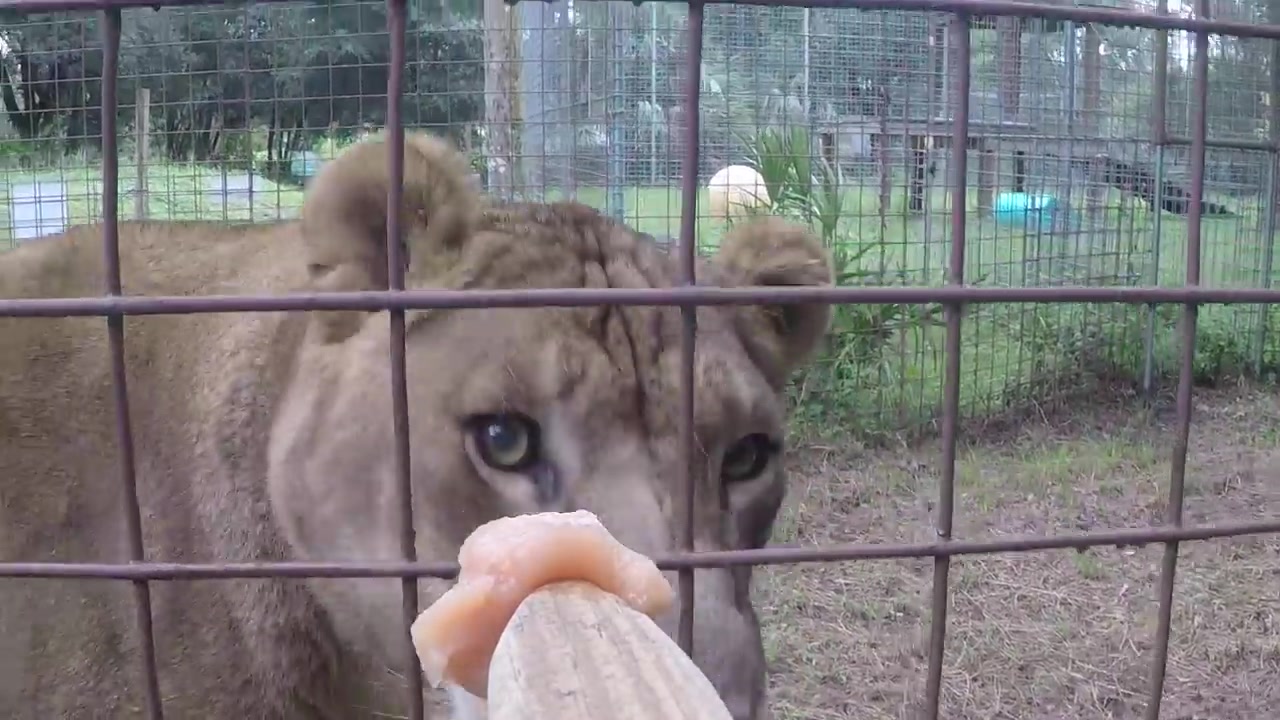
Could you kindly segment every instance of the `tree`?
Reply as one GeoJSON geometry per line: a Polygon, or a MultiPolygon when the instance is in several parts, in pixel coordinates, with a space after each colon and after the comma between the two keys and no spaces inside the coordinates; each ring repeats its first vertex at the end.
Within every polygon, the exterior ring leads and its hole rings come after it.
{"type": "MultiPolygon", "coordinates": [[[[375,0],[338,5],[317,2],[199,8],[175,7],[125,12],[123,19],[118,94],[130,99],[139,86],[151,89],[163,150],[173,159],[227,158],[250,149],[229,147],[230,138],[248,138],[241,130],[265,129],[269,162],[283,168],[291,154],[325,133],[351,134],[362,126],[385,124],[389,55],[385,3],[375,0]]],[[[48,14],[24,15],[8,9],[0,14],[0,38],[9,49],[0,63],[0,99],[14,127],[27,138],[65,135],[65,148],[100,144],[102,48],[96,15],[48,14]]],[[[453,133],[479,119],[482,88],[481,32],[477,20],[449,7],[447,26],[438,3],[413,3],[407,28],[404,113],[407,124],[432,126],[453,133]]],[[[121,107],[120,127],[132,123],[131,107],[121,107]]]]}

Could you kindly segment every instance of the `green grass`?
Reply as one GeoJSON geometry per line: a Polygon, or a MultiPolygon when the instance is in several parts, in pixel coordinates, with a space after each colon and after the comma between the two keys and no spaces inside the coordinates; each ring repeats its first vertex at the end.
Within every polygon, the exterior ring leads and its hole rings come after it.
{"type": "MultiPolygon", "coordinates": [[[[1066,394],[1079,388],[1081,353],[1088,351],[1090,361],[1137,377],[1141,372],[1146,310],[1122,306],[1003,305],[971,308],[966,316],[961,366],[960,406],[973,415],[990,414],[1040,396],[1066,394]],[[1098,338],[1102,325],[1112,330],[1098,338]]],[[[1187,227],[1185,219],[1167,214],[1161,218],[1158,274],[1154,221],[1151,213],[1122,206],[1118,192],[1104,198],[1105,208],[1086,222],[1097,230],[1076,231],[1061,238],[1000,224],[976,213],[976,191],[968,197],[965,276],[969,283],[999,286],[1181,284],[1185,278],[1187,227]]],[[[925,426],[941,413],[944,329],[936,327],[903,334],[870,364],[860,357],[854,370],[827,358],[832,365],[801,389],[803,412],[814,425],[871,432],[925,426]]],[[[861,269],[901,274],[897,282],[933,285],[944,283],[953,237],[947,192],[934,190],[927,216],[904,214],[905,192],[898,187],[881,229],[877,189],[858,187],[847,189],[838,241],[854,246],[875,245],[860,261],[861,269]]],[[[1257,210],[1247,211],[1238,218],[1205,220],[1202,226],[1202,283],[1217,286],[1254,287],[1263,285],[1263,252],[1257,210]]],[[[1201,338],[1208,345],[1228,345],[1204,361],[1206,368],[1224,364],[1237,371],[1252,359],[1259,309],[1251,306],[1213,306],[1202,309],[1201,338]]],[[[625,221],[644,232],[677,236],[682,202],[677,188],[641,188],[625,192],[625,221]]],[[[1168,375],[1177,364],[1176,336],[1169,306],[1156,330],[1156,372],[1168,375]]],[[[709,217],[698,218],[698,245],[713,248],[726,225],[709,217]]],[[[576,198],[600,208],[607,204],[604,189],[585,189],[576,198]]],[[[706,208],[706,194],[699,195],[699,208],[706,208]]]]}
{"type": "MultiPolygon", "coordinates": [[[[148,212],[151,219],[184,220],[260,221],[290,215],[301,206],[302,192],[299,188],[255,177],[251,203],[234,199],[224,204],[211,197],[213,189],[222,177],[221,169],[193,164],[156,164],[147,168],[148,212]]],[[[97,165],[82,165],[33,172],[9,170],[0,175],[0,248],[12,245],[12,220],[10,216],[10,194],[16,186],[42,181],[64,183],[68,217],[72,225],[101,220],[103,210],[101,168],[97,165]]],[[[131,219],[137,216],[135,207],[138,175],[134,166],[126,165],[120,168],[118,195],[118,211],[120,219],[131,219]]],[[[228,170],[227,175],[244,175],[242,171],[228,170]]]]}
{"type": "MultiPolygon", "coordinates": [[[[966,228],[966,277],[969,282],[989,282],[1003,285],[1044,284],[1049,279],[1081,282],[1136,273],[1141,284],[1151,283],[1149,263],[1156,249],[1153,216],[1144,209],[1121,208],[1118,192],[1103,199],[1107,206],[1090,224],[1101,230],[1072,232],[1065,240],[1051,240],[1046,233],[1028,232],[976,216],[977,192],[969,192],[966,228]]],[[[946,191],[933,190],[928,216],[904,214],[905,192],[897,187],[885,220],[883,247],[888,251],[870,258],[886,268],[907,270],[917,282],[942,282],[951,245],[950,208],[946,191]]],[[[1205,220],[1202,227],[1202,283],[1207,285],[1251,287],[1261,286],[1263,255],[1258,209],[1248,207],[1240,217],[1205,220]]],[[[631,188],[624,191],[626,221],[641,231],[677,237],[682,206],[679,188],[667,188],[631,188]]],[[[841,233],[843,241],[856,244],[881,235],[876,188],[850,187],[846,192],[841,233]]],[[[1187,220],[1166,213],[1162,220],[1158,285],[1180,285],[1185,280],[1187,220]]],[[[705,216],[707,197],[704,190],[699,195],[698,244],[710,247],[724,230],[724,223],[705,216]]],[[[582,188],[573,195],[579,200],[602,209],[607,206],[607,192],[600,188],[582,188]]],[[[556,192],[547,197],[567,197],[570,193],[556,192]]],[[[1271,274],[1280,278],[1280,268],[1271,274]]]]}
{"type": "MultiPolygon", "coordinates": [[[[990,415],[1006,408],[1081,389],[1082,364],[1137,378],[1141,370],[1146,311],[1142,308],[1117,306],[1007,305],[972,307],[966,311],[961,364],[961,406],[969,416],[990,415]]],[[[967,196],[965,276],[968,283],[999,286],[1182,284],[1186,270],[1187,223],[1169,213],[1161,216],[1158,248],[1153,215],[1110,192],[1097,213],[1083,217],[1085,229],[1059,236],[1000,224],[976,213],[976,191],[967,196]]],[[[941,412],[944,329],[929,326],[897,333],[868,355],[849,356],[850,343],[834,342],[830,352],[796,388],[802,422],[873,435],[908,428],[927,428],[941,412]]],[[[953,242],[948,192],[933,189],[927,214],[905,214],[906,192],[899,184],[882,221],[878,209],[878,188],[853,186],[843,190],[843,209],[835,242],[855,247],[874,246],[858,260],[859,269],[877,271],[885,282],[934,285],[944,283],[953,242]]],[[[222,171],[204,165],[155,163],[147,172],[151,219],[210,219],[226,221],[262,221],[295,215],[303,201],[300,188],[256,178],[252,202],[234,200],[224,205],[209,196],[222,171]]],[[[1259,287],[1276,278],[1265,273],[1261,215],[1257,207],[1243,207],[1239,217],[1205,220],[1202,226],[1202,284],[1215,286],[1259,287]]],[[[1199,338],[1204,345],[1202,368],[1205,377],[1250,370],[1257,358],[1261,309],[1251,306],[1213,306],[1202,309],[1199,338]]],[[[8,194],[14,185],[48,179],[66,183],[70,221],[79,224],[101,218],[100,166],[84,165],[66,170],[7,172],[0,178],[0,249],[10,244],[8,194]]],[[[678,187],[643,187],[624,190],[624,220],[634,228],[659,236],[678,237],[682,204],[678,187]]],[[[1156,370],[1167,375],[1176,365],[1175,308],[1165,308],[1157,325],[1156,370]]],[[[699,193],[698,245],[713,248],[726,229],[726,223],[706,216],[706,191],[699,193]]],[[[128,165],[121,167],[119,217],[135,218],[136,170],[128,165]]],[[[580,188],[572,192],[547,192],[545,199],[569,197],[606,210],[609,198],[604,188],[580,188]]],[[[1272,318],[1269,348],[1280,333],[1280,318],[1272,318]]]]}

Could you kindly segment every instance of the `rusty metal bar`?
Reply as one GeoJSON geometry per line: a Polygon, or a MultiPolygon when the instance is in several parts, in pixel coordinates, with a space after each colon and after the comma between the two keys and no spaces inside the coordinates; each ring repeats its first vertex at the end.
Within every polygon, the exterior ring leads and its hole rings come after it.
{"type": "MultiPolygon", "coordinates": [[[[895,10],[909,12],[961,12],[971,15],[1023,17],[1159,29],[1164,28],[1233,36],[1243,38],[1280,39],[1280,25],[1194,19],[1170,15],[1161,17],[1149,12],[1091,7],[1041,4],[1008,0],[700,0],[705,4],[780,7],[804,7],[823,9],[895,10]]],[[[100,0],[0,0],[0,10],[17,10],[35,13],[153,7],[185,7],[209,4],[207,0],[100,0]]],[[[284,2],[289,0],[256,0],[261,3],[284,2]]],[[[680,3],[686,0],[656,0],[662,2],[680,3]]]]}
{"type": "MultiPolygon", "coordinates": [[[[906,12],[961,12],[972,15],[1024,17],[1159,29],[1164,28],[1248,38],[1280,39],[1280,25],[1227,21],[1171,16],[1159,17],[1150,12],[1096,7],[1078,7],[1041,4],[1008,0],[702,0],[704,4],[782,7],[806,7],[820,9],[898,10],[906,12]]],[[[50,12],[62,10],[100,10],[106,8],[155,7],[155,0],[0,0],[0,9],[16,9],[34,12],[50,12]]],[[[208,5],[208,0],[166,0],[160,4],[169,7],[208,5]]],[[[686,0],[657,0],[661,2],[680,3],[686,0]]],[[[262,2],[283,2],[287,0],[258,0],[262,2]]]]}
{"type": "Polygon", "coordinates": [[[995,303],[1117,303],[1280,304],[1280,289],[1211,287],[1171,287],[1093,286],[1037,287],[951,286],[733,287],[702,286],[640,289],[604,288],[569,288],[513,290],[422,290],[291,293],[276,295],[131,296],[0,299],[0,317],[59,317],[117,315],[176,315],[215,312],[263,312],[331,310],[448,309],[523,307],[641,306],[728,305],[820,303],[842,304],[995,303]]]}
{"type": "MultiPolygon", "coordinates": [[[[1190,200],[1187,225],[1186,286],[1200,285],[1203,199],[1206,152],[1208,97],[1209,35],[1202,32],[1196,34],[1192,73],[1194,103],[1197,109],[1192,121],[1190,200]]],[[[1176,399],[1177,416],[1165,521],[1168,526],[1176,528],[1182,525],[1187,456],[1192,412],[1192,401],[1197,315],[1198,305],[1187,301],[1182,317],[1181,367],[1176,399]]],[[[1159,720],[1168,659],[1174,590],[1179,550],[1178,541],[1169,541],[1164,548],[1158,594],[1159,600],[1157,627],[1150,674],[1148,699],[1145,716],[1147,720],[1159,720]]],[[[1195,15],[1201,19],[1209,16],[1209,0],[1195,0],[1195,15]]]]}
{"type": "MultiPolygon", "coordinates": [[[[101,84],[102,151],[103,155],[103,251],[106,291],[109,296],[121,296],[122,286],[118,216],[118,160],[117,95],[121,33],[121,10],[109,9],[102,13],[103,62],[101,84]]],[[[124,315],[114,314],[106,317],[115,410],[125,531],[130,561],[137,563],[145,559],[137,486],[135,448],[129,407],[126,360],[124,348],[124,315]]],[[[134,580],[133,589],[139,648],[143,667],[146,711],[150,720],[163,720],[163,710],[159,686],[149,585],[146,580],[134,580]]]]}
{"type": "MultiPolygon", "coordinates": [[[[704,6],[700,0],[690,0],[686,33],[685,102],[686,141],[682,161],[682,200],[679,249],[681,280],[685,287],[691,288],[696,285],[696,247],[700,120],[699,116],[704,13],[704,6]]],[[[700,476],[694,424],[694,405],[696,321],[697,306],[681,306],[681,355],[679,441],[679,451],[684,461],[685,515],[680,544],[685,552],[694,550],[697,487],[700,476]]],[[[680,569],[679,576],[680,617],[677,638],[680,647],[692,658],[693,652],[694,589],[695,577],[693,569],[680,569]]]]}
{"type": "MultiPolygon", "coordinates": [[[[1266,152],[1275,151],[1277,147],[1276,143],[1269,141],[1256,141],[1240,139],[1221,138],[1217,139],[1207,138],[1204,147],[1218,149],[1266,152]]],[[[1194,144],[1193,138],[1165,133],[1163,142],[1168,146],[1189,146],[1194,144]]]]}
{"type": "MultiPolygon", "coordinates": [[[[902,559],[1048,551],[1070,549],[1079,551],[1098,546],[1134,547],[1154,543],[1203,541],[1232,537],[1280,534],[1280,518],[1272,520],[1242,523],[1121,529],[1054,536],[1018,536],[989,540],[957,540],[927,543],[841,544],[822,547],[796,547],[776,546],[757,549],[666,554],[654,558],[663,570],[902,559]]],[[[61,579],[179,581],[239,578],[255,579],[320,577],[327,578],[456,577],[457,563],[282,562],[278,563],[151,563],[125,564],[97,563],[0,563],[0,578],[54,578],[61,579]]]]}
{"type": "MultiPolygon", "coordinates": [[[[1154,39],[1154,54],[1153,95],[1151,112],[1150,139],[1154,145],[1162,145],[1171,141],[1168,132],[1166,115],[1167,111],[1169,44],[1168,29],[1161,29],[1156,31],[1154,39]]],[[[1156,14],[1164,18],[1168,15],[1168,0],[1158,0],[1156,14]]]]}
{"type": "MultiPolygon", "coordinates": [[[[1175,16],[1158,17],[1151,13],[1142,11],[1065,5],[1055,5],[1009,0],[704,0],[707,4],[779,7],[806,7],[818,9],[896,10],[906,12],[945,12],[984,16],[1006,16],[1138,27],[1156,29],[1160,27],[1243,37],[1275,38],[1280,26],[1265,26],[1236,21],[1216,21],[1182,18],[1175,16]]],[[[42,3],[53,0],[35,0],[42,3]]]]}
{"type": "MultiPolygon", "coordinates": [[[[1057,132],[1038,134],[1023,132],[1001,131],[999,136],[1001,141],[1034,141],[1046,143],[1056,142],[1061,143],[1073,141],[1080,143],[1095,142],[1100,138],[1081,132],[1057,132]]],[[[1277,150],[1278,144],[1272,141],[1251,140],[1240,138],[1215,138],[1211,136],[1206,141],[1206,148],[1215,149],[1267,152],[1277,150]]],[[[1149,132],[1139,135],[1116,135],[1105,138],[1105,142],[1123,145],[1129,145],[1152,142],[1151,136],[1149,132]]],[[[1190,137],[1168,134],[1164,137],[1168,146],[1188,146],[1192,143],[1190,137]]],[[[1044,152],[1041,157],[1061,157],[1054,153],[1044,152]]]]}
{"type": "MultiPolygon", "coordinates": [[[[406,0],[386,0],[389,41],[389,70],[387,90],[388,172],[386,255],[389,292],[404,290],[405,254],[403,244],[402,214],[404,162],[404,132],[402,115],[405,57],[405,41],[407,13],[406,0]]],[[[396,481],[400,550],[405,562],[413,563],[416,559],[407,390],[405,310],[392,308],[389,312],[389,351],[392,403],[393,445],[393,470],[396,481]]],[[[422,720],[425,714],[422,673],[419,660],[411,640],[410,627],[418,615],[417,579],[402,578],[402,652],[404,657],[408,715],[409,720],[422,720]]]]}
{"type": "MultiPolygon", "coordinates": [[[[967,157],[969,122],[971,59],[970,46],[970,16],[959,12],[951,18],[950,31],[953,54],[951,85],[955,104],[952,136],[951,245],[947,282],[954,287],[963,285],[966,253],[967,191],[967,157]]],[[[943,456],[935,530],[941,544],[950,543],[952,534],[960,405],[959,398],[963,304],[958,301],[945,305],[946,326],[942,432],[943,456]]],[[[926,719],[935,720],[939,715],[949,599],[949,579],[950,555],[935,556],[932,589],[930,635],[926,690],[926,719]]]]}
{"type": "MultiPolygon", "coordinates": [[[[1274,148],[1269,158],[1267,180],[1264,185],[1266,210],[1263,235],[1265,241],[1262,271],[1262,287],[1272,288],[1275,263],[1277,216],[1278,211],[1276,198],[1280,196],[1280,153],[1274,148]]],[[[1269,139],[1273,147],[1280,150],[1280,72],[1271,72],[1267,99],[1268,103],[1269,139]]],[[[1271,308],[1261,305],[1258,309],[1258,316],[1255,343],[1254,371],[1256,375],[1261,376],[1267,353],[1268,330],[1271,308]]],[[[1280,68],[1280,43],[1271,43],[1270,68],[1280,68]]],[[[1272,21],[1280,19],[1280,4],[1272,3],[1268,7],[1267,18],[1272,21]]]]}
{"type": "MultiPolygon", "coordinates": [[[[1076,132],[1068,131],[1037,133],[1027,131],[1001,130],[999,136],[1002,141],[1079,142],[1103,142],[1128,145],[1152,142],[1152,137],[1149,131],[1138,134],[1115,134],[1102,138],[1084,131],[1076,132]]],[[[1237,150],[1263,152],[1276,150],[1278,146],[1276,142],[1269,140],[1254,140],[1238,137],[1215,137],[1211,134],[1206,140],[1206,147],[1210,149],[1237,150]]],[[[1165,139],[1168,146],[1190,146],[1191,137],[1172,134],[1166,134],[1165,139]]],[[[1045,152],[1040,155],[1046,158],[1062,157],[1055,152],[1045,152]]]]}

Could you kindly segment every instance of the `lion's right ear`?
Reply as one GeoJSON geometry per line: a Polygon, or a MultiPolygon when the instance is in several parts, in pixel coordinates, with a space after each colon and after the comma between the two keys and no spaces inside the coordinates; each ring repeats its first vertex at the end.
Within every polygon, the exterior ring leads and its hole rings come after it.
{"type": "MultiPolygon", "coordinates": [[[[820,241],[805,226],[772,216],[758,216],[738,223],[725,235],[713,260],[720,267],[730,284],[741,286],[827,286],[834,282],[830,257],[820,241]]],[[[777,304],[739,306],[734,311],[740,336],[748,352],[774,387],[781,389],[792,372],[808,361],[818,348],[831,323],[832,310],[828,303],[777,304]]]]}
{"type": "MultiPolygon", "coordinates": [[[[388,288],[386,245],[387,219],[387,195],[390,185],[390,156],[384,135],[352,145],[321,168],[306,192],[301,213],[301,224],[310,288],[322,291],[384,290],[388,288]]],[[[474,231],[482,210],[482,197],[473,184],[465,156],[441,138],[416,133],[406,135],[404,144],[403,187],[401,222],[407,286],[428,283],[433,275],[451,268],[463,244],[474,231]]],[[[367,314],[356,312],[316,312],[327,342],[340,341],[356,331],[367,314]]]]}

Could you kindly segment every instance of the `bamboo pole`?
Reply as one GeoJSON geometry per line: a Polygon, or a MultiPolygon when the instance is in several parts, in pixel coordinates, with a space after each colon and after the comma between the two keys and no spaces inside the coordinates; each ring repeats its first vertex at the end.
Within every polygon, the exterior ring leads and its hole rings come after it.
{"type": "Polygon", "coordinates": [[[712,684],[693,662],[649,617],[627,606],[621,599],[586,582],[559,582],[539,589],[521,603],[499,639],[489,668],[488,711],[489,720],[731,720],[731,716],[712,684]]]}
{"type": "Polygon", "coordinates": [[[149,216],[149,190],[147,180],[149,152],[149,132],[151,116],[150,107],[150,91],[146,88],[139,88],[136,95],[135,110],[135,158],[136,178],[134,215],[137,220],[146,220],[149,216]]]}

